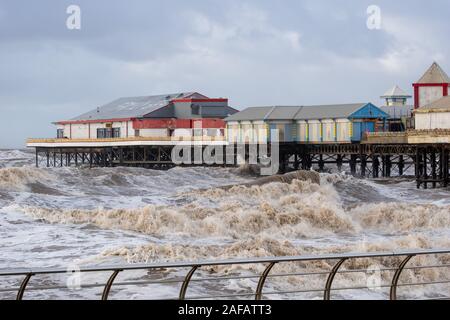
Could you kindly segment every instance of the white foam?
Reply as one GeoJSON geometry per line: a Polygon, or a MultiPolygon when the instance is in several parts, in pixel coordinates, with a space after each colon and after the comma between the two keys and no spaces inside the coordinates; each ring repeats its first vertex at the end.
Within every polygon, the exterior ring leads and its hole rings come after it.
{"type": "MultiPolygon", "coordinates": [[[[212,258],[223,259],[229,258],[359,251],[381,251],[406,248],[450,247],[450,207],[448,190],[416,191],[412,181],[385,184],[381,181],[362,180],[343,174],[321,174],[321,185],[296,180],[289,184],[279,183],[249,187],[239,186],[226,190],[213,187],[251,181],[251,177],[241,177],[236,170],[219,168],[176,168],[166,171],[159,171],[134,168],[61,168],[37,169],[29,165],[10,168],[20,153],[6,154],[0,150],[0,159],[7,159],[0,185],[0,240],[2,244],[0,267],[47,266],[64,266],[74,261],[83,264],[191,260],[212,258]]],[[[132,287],[117,291],[117,297],[149,298],[160,292],[163,297],[174,297],[178,292],[172,287],[159,286],[150,288],[143,287],[136,291],[132,287]]],[[[267,284],[268,289],[289,289],[323,284],[323,278],[307,282],[303,279],[296,278],[267,284]]],[[[216,290],[233,289],[243,290],[257,284],[247,280],[227,283],[225,287],[205,288],[196,283],[189,289],[192,294],[202,294],[216,290]]],[[[262,266],[237,267],[215,268],[209,271],[220,273],[260,273],[262,266]]],[[[96,297],[94,291],[61,293],[61,297],[96,297]]],[[[430,273],[406,274],[409,279],[434,279],[442,274],[430,273]]],[[[365,280],[359,276],[350,276],[340,280],[343,286],[365,280]]],[[[358,297],[381,298],[380,293],[369,291],[357,292],[358,297]]],[[[277,271],[298,271],[299,266],[287,265],[277,271]]],[[[137,279],[146,278],[145,274],[130,274],[123,277],[137,279]]],[[[355,292],[338,294],[340,298],[355,297],[355,292]]],[[[353,267],[365,267],[370,261],[361,261],[353,267]]],[[[418,290],[409,293],[424,296],[428,292],[418,290]]],[[[89,280],[104,281],[93,276],[89,280]]],[[[383,261],[386,266],[393,262],[383,261]]]]}

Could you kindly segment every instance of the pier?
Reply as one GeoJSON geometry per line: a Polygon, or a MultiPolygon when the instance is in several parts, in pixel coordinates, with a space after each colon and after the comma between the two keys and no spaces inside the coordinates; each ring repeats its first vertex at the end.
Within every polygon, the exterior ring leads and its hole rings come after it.
{"type": "Polygon", "coordinates": [[[109,167],[122,166],[139,167],[155,169],[168,169],[175,166],[172,156],[172,150],[174,146],[183,146],[203,149],[208,146],[214,146],[221,147],[227,145],[222,137],[185,137],[171,138],[167,137],[137,138],[78,139],[29,139],[26,146],[35,148],[36,160],[36,166],[53,167],[87,166],[91,167],[109,167]]]}
{"type": "MultiPolygon", "coordinates": [[[[279,142],[279,172],[285,172],[296,169],[325,171],[331,165],[341,170],[345,164],[353,176],[368,178],[414,176],[418,188],[448,187],[450,181],[450,130],[421,131],[377,133],[367,133],[359,143],[313,143],[279,142]]],[[[128,166],[156,169],[169,169],[176,165],[172,158],[172,149],[176,146],[183,145],[191,149],[192,165],[210,165],[233,166],[237,164],[238,148],[242,148],[242,153],[246,162],[252,163],[251,150],[257,150],[259,145],[253,144],[229,144],[224,137],[197,137],[173,138],[163,137],[141,138],[75,139],[29,139],[26,146],[36,148],[36,166],[53,167],[76,166],[103,167],[128,166]],[[220,147],[225,155],[225,148],[232,148],[234,152],[232,161],[210,164],[195,161],[193,148],[202,151],[209,146],[220,147]]]]}

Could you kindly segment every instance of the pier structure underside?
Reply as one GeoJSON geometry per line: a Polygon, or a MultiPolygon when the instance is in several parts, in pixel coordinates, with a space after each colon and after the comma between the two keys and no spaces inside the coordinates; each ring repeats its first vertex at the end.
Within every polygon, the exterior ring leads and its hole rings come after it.
{"type": "MultiPolygon", "coordinates": [[[[418,188],[441,187],[447,187],[450,182],[450,144],[316,144],[278,143],[279,173],[300,169],[306,170],[313,169],[320,171],[326,171],[332,168],[349,171],[354,176],[370,178],[414,176],[416,180],[418,188]]],[[[126,166],[156,169],[168,169],[178,165],[234,166],[244,162],[255,164],[259,163],[260,154],[255,157],[254,150],[261,150],[259,145],[245,144],[247,145],[215,145],[213,151],[207,150],[213,156],[220,150],[222,157],[218,157],[219,161],[206,163],[195,157],[200,153],[205,152],[206,145],[184,147],[182,153],[177,155],[183,157],[183,152],[189,152],[187,156],[191,162],[178,164],[172,158],[172,151],[175,145],[147,145],[91,147],[36,147],[36,166],[53,167],[79,166],[96,167],[105,167],[126,166]]],[[[266,156],[271,157],[270,144],[264,151],[266,156]]]]}
{"type": "Polygon", "coordinates": [[[319,144],[317,145],[304,145],[296,148],[293,153],[288,147],[286,150],[280,149],[280,168],[282,172],[291,168],[308,170],[312,168],[319,171],[325,171],[331,166],[337,167],[338,171],[345,169],[355,176],[369,178],[414,176],[417,183],[417,188],[446,187],[450,184],[450,144],[420,144],[416,145],[408,144],[357,144],[339,145],[319,144]]]}

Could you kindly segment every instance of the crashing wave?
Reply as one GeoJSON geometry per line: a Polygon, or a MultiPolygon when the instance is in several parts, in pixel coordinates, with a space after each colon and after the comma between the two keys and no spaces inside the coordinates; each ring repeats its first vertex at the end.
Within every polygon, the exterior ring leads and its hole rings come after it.
{"type": "Polygon", "coordinates": [[[43,169],[36,168],[30,167],[11,167],[9,168],[0,168],[0,189],[4,189],[8,191],[26,191],[29,187],[30,184],[35,183],[52,180],[54,178],[43,169]]]}

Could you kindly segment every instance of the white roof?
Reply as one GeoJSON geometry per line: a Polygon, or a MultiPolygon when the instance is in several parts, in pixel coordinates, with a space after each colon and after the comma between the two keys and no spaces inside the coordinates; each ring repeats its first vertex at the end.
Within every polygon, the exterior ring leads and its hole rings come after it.
{"type": "Polygon", "coordinates": [[[390,89],[384,93],[385,94],[380,97],[382,98],[411,98],[411,95],[408,94],[404,91],[397,85],[396,85],[390,89]]]}
{"type": "Polygon", "coordinates": [[[183,93],[167,94],[151,96],[125,97],[117,99],[109,103],[71,119],[71,121],[86,120],[99,120],[104,119],[127,118],[141,117],[151,112],[168,105],[172,99],[190,97],[198,94],[194,92],[185,92],[183,93]]]}
{"type": "Polygon", "coordinates": [[[415,110],[415,112],[420,113],[426,113],[432,111],[438,111],[449,112],[450,110],[450,96],[446,96],[438,100],[427,105],[421,107],[415,110]]]}
{"type": "Polygon", "coordinates": [[[436,83],[450,83],[450,79],[443,69],[435,62],[431,65],[431,66],[425,73],[418,81],[417,83],[419,84],[436,83]]]}
{"type": "Polygon", "coordinates": [[[319,105],[311,106],[277,106],[255,107],[247,108],[226,118],[225,121],[242,121],[271,120],[309,120],[326,119],[347,118],[362,108],[368,105],[372,105],[369,103],[353,103],[351,104],[319,105]]]}

